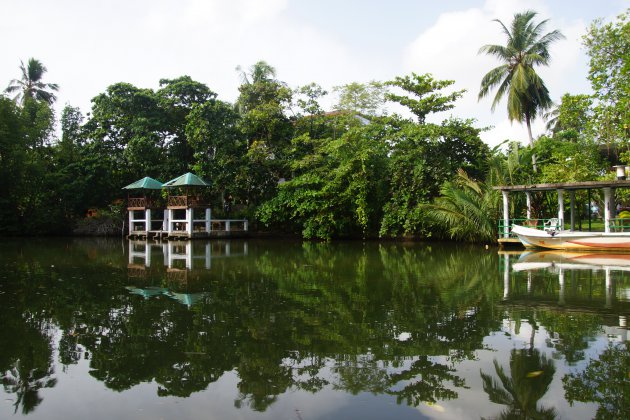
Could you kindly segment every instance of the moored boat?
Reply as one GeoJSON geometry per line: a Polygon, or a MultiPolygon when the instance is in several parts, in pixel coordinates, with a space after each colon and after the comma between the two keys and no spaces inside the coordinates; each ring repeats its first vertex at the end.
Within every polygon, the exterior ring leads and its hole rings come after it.
{"type": "Polygon", "coordinates": [[[571,250],[623,250],[630,251],[630,232],[588,232],[556,230],[541,230],[513,224],[511,232],[516,235],[525,247],[532,248],[560,249],[571,250]]]}

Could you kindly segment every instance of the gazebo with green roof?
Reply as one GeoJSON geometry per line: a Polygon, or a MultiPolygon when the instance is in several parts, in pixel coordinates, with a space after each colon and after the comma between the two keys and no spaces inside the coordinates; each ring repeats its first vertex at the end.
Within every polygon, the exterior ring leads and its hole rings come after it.
{"type": "Polygon", "coordinates": [[[149,177],[145,177],[121,188],[129,191],[127,208],[129,215],[129,235],[146,236],[148,232],[152,230],[152,222],[163,222],[163,219],[155,220],[151,220],[151,210],[160,208],[158,201],[154,199],[152,192],[161,191],[163,184],[159,181],[149,177]],[[131,197],[132,191],[135,196],[131,197]]]}
{"type": "Polygon", "coordinates": [[[193,237],[194,231],[199,230],[209,234],[211,227],[211,212],[210,205],[203,200],[201,194],[202,190],[211,187],[211,184],[194,174],[189,172],[171,180],[163,184],[163,188],[166,188],[169,192],[167,204],[167,228],[168,236],[182,236],[193,237]],[[195,211],[205,210],[204,219],[194,219],[195,211]],[[178,194],[172,194],[171,191],[178,191],[178,194]]]}

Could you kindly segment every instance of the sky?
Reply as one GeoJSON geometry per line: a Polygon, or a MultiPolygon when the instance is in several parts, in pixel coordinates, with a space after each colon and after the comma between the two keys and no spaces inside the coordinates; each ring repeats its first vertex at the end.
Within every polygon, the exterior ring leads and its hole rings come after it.
{"type": "MultiPolygon", "coordinates": [[[[59,84],[57,112],[66,104],[79,107],[84,114],[90,111],[91,99],[116,82],[127,82],[142,88],[158,89],[160,79],[187,75],[209,86],[222,100],[234,102],[238,95],[239,77],[235,67],[247,68],[262,59],[276,68],[278,79],[294,87],[316,82],[330,92],[333,87],[353,82],[385,81],[414,72],[419,74],[430,73],[437,79],[455,80],[454,89],[468,90],[454,109],[433,118],[437,121],[450,116],[475,119],[477,127],[491,127],[482,133],[482,140],[493,146],[508,138],[526,143],[527,129],[517,122],[509,123],[505,101],[491,111],[492,96],[478,101],[479,83],[484,74],[499,63],[491,57],[477,54],[484,44],[505,44],[505,38],[495,18],[509,25],[514,13],[535,9],[539,20],[549,19],[544,32],[559,29],[567,38],[552,45],[550,66],[538,69],[555,102],[564,94],[589,93],[588,60],[581,44],[581,37],[594,19],[612,20],[628,7],[628,0],[386,0],[107,0],[1,0],[3,13],[0,19],[0,38],[3,42],[0,70],[0,88],[6,87],[11,80],[20,76],[19,64],[34,56],[48,68],[44,81],[59,84]]],[[[538,119],[532,128],[535,136],[544,133],[544,122],[538,119]]],[[[323,105],[329,106],[335,98],[329,98],[323,105]]]]}

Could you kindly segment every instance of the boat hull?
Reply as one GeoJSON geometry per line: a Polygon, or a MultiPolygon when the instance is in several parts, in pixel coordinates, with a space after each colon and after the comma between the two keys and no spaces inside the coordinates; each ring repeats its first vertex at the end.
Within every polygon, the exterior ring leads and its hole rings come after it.
{"type": "Polygon", "coordinates": [[[630,251],[630,232],[626,233],[618,232],[609,233],[599,232],[582,232],[562,231],[550,233],[536,229],[528,228],[523,226],[515,225],[512,228],[512,233],[516,234],[519,239],[525,247],[530,248],[559,249],[557,250],[623,250],[630,251]]]}

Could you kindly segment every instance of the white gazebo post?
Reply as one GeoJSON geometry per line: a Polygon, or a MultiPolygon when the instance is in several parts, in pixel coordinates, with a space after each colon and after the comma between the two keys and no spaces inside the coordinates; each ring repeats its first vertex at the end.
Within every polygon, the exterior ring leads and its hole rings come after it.
{"type": "Polygon", "coordinates": [[[168,209],[167,211],[168,213],[166,218],[167,226],[167,232],[170,237],[173,231],[173,226],[174,210],[172,209],[168,209]]]}
{"type": "Polygon", "coordinates": [[[604,216],[605,232],[610,233],[611,208],[611,187],[607,187],[603,188],[604,196],[604,216]]]}
{"type": "Polygon", "coordinates": [[[509,222],[509,204],[508,191],[504,190],[502,190],[503,204],[503,217],[504,225],[503,234],[504,238],[508,238],[510,229],[509,222]]]}
{"type": "Polygon", "coordinates": [[[558,229],[562,230],[564,226],[564,196],[563,194],[564,190],[560,189],[557,190],[558,198],[558,229]]]}
{"type": "Polygon", "coordinates": [[[188,236],[192,238],[193,230],[193,218],[194,208],[190,207],[186,209],[186,218],[187,230],[188,236]]]}
{"type": "Polygon", "coordinates": [[[530,191],[526,191],[525,193],[526,195],[527,219],[530,220],[531,218],[531,193],[530,191]]]}
{"type": "Polygon", "coordinates": [[[145,231],[148,233],[151,229],[151,211],[148,207],[145,211],[145,231]]]}
{"type": "Polygon", "coordinates": [[[570,229],[571,231],[575,230],[575,190],[571,190],[570,193],[570,229]]]}
{"type": "Polygon", "coordinates": [[[128,214],[129,220],[129,227],[128,225],[129,231],[130,236],[133,232],[134,211],[135,210],[129,210],[128,214]]]}
{"type": "Polygon", "coordinates": [[[169,216],[170,210],[165,209],[163,212],[163,216],[162,229],[163,231],[167,231],[170,232],[169,225],[169,221],[170,217],[169,216]]]}
{"type": "Polygon", "coordinates": [[[206,233],[210,233],[211,231],[211,210],[210,208],[206,208],[205,211],[205,229],[206,233]]]}

